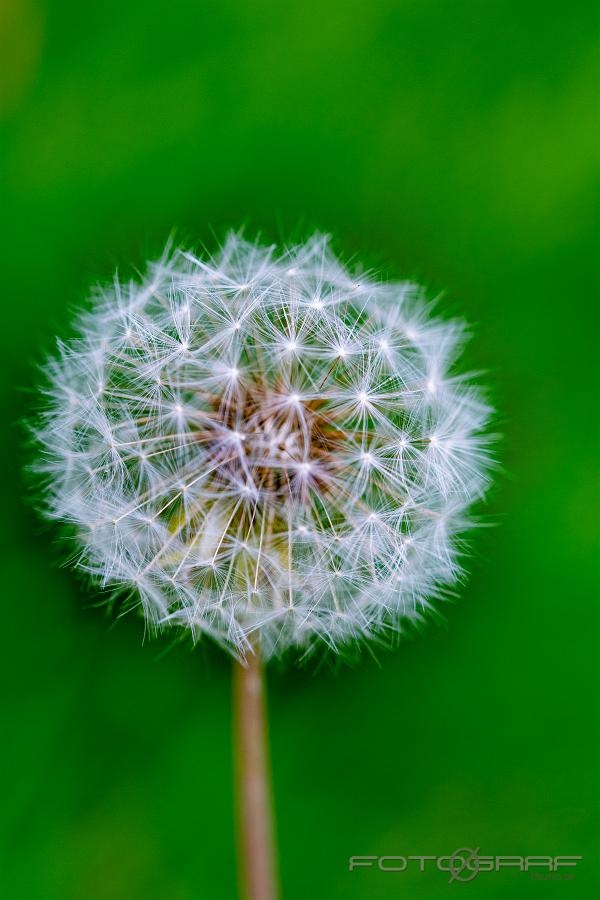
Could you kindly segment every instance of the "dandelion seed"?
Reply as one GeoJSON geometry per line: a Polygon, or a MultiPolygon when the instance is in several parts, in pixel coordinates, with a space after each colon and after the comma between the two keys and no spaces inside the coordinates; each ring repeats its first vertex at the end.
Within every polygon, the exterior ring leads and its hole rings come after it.
{"type": "Polygon", "coordinates": [[[399,630],[405,617],[417,618],[461,572],[457,538],[467,521],[468,507],[487,487],[490,462],[484,430],[491,412],[477,389],[453,373],[462,333],[458,324],[430,318],[415,286],[379,282],[369,275],[356,282],[319,236],[280,255],[233,234],[211,261],[178,251],[153,264],[141,284],[113,285],[80,321],[78,341],[60,347],[60,358],[48,364],[47,405],[35,432],[43,452],[39,467],[47,475],[46,514],[75,526],[81,548],[77,564],[107,586],[137,590],[143,615],[154,629],[177,625],[216,639],[238,657],[246,655],[252,641],[265,660],[292,647],[310,648],[321,643],[337,649],[349,641],[399,630]]]}

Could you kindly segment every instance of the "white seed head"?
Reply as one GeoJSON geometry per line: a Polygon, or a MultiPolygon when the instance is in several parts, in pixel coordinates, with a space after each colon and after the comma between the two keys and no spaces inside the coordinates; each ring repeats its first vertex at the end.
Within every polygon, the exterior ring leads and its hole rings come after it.
{"type": "Polygon", "coordinates": [[[419,619],[460,573],[457,537],[467,524],[466,509],[487,487],[489,460],[483,429],[491,412],[476,389],[452,370],[464,332],[460,324],[430,318],[417,286],[361,276],[358,282],[334,256],[321,235],[280,254],[232,234],[214,258],[205,260],[183,252],[169,253],[150,267],[142,283],[113,284],[80,319],[78,340],[60,346],[60,356],[48,364],[47,405],[37,429],[46,484],[46,514],[75,526],[80,550],[76,564],[111,588],[127,590],[139,603],[150,626],[182,625],[196,637],[207,634],[241,657],[255,641],[266,659],[294,646],[309,649],[323,642],[335,649],[356,638],[397,633],[405,618],[419,619]]]}

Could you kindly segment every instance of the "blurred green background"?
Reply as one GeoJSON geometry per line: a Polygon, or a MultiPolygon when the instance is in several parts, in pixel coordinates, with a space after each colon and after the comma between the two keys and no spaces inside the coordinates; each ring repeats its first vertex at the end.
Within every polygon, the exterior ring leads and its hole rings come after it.
{"type": "Polygon", "coordinates": [[[463,313],[476,327],[464,365],[487,370],[503,439],[498,449],[504,469],[482,515],[496,525],[475,534],[471,574],[458,603],[445,606],[445,620],[373,661],[367,652],[355,667],[270,671],[271,734],[283,887],[285,900],[439,899],[461,891],[475,898],[590,897],[597,881],[597,578],[592,555],[598,501],[592,483],[599,288],[597,229],[598,8],[595,2],[447,0],[308,0],[278,3],[265,0],[49,2],[2,0],[1,187],[3,418],[9,425],[3,444],[3,680],[8,726],[2,744],[3,896],[15,900],[224,900],[236,894],[231,780],[230,665],[219,651],[143,641],[142,624],[131,615],[112,623],[70,571],[59,567],[62,549],[24,501],[22,433],[17,423],[31,409],[36,364],[57,333],[68,337],[71,314],[92,281],[130,272],[159,250],[174,225],[178,239],[212,248],[230,224],[275,240],[306,236],[314,226],[335,234],[335,248],[395,276],[420,278],[450,313],[463,313]],[[513,871],[482,875],[461,888],[436,871],[395,874],[347,870],[351,854],[445,854],[465,845],[490,854],[583,854],[574,882],[551,885],[513,871]]]}

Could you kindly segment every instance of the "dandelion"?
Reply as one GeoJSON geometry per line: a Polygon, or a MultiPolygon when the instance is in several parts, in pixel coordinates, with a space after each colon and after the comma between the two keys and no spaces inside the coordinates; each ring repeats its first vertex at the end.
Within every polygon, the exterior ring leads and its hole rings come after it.
{"type": "Polygon", "coordinates": [[[241,661],[239,696],[248,695],[249,678],[260,684],[260,663],[293,648],[306,652],[323,645],[336,651],[353,641],[397,634],[406,620],[419,620],[461,573],[460,535],[468,523],[468,507],[485,493],[490,459],[484,431],[490,412],[479,390],[453,369],[466,332],[461,323],[434,318],[417,285],[384,282],[366,274],[357,279],[336,259],[322,235],[282,253],[232,235],[214,258],[201,259],[188,252],[165,253],[140,283],[118,284],[101,292],[79,322],[78,335],[48,366],[47,404],[36,431],[46,483],[45,510],[50,517],[71,524],[77,535],[77,566],[109,588],[123,592],[139,605],[151,631],[176,626],[217,641],[241,661]]]}

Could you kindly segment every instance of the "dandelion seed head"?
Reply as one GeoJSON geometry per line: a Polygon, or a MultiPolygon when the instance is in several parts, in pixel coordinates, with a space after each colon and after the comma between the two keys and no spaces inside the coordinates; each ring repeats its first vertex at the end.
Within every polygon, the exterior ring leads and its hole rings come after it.
{"type": "Polygon", "coordinates": [[[351,641],[398,632],[406,618],[418,619],[461,573],[459,536],[468,521],[468,508],[486,491],[490,464],[485,428],[491,412],[478,389],[453,372],[463,331],[456,323],[430,318],[418,286],[378,281],[361,273],[360,282],[336,259],[322,235],[281,253],[231,235],[212,260],[177,251],[151,265],[141,283],[113,284],[80,319],[78,340],[59,346],[59,358],[49,361],[45,406],[36,428],[47,516],[74,526],[79,546],[77,565],[109,587],[131,592],[152,629],[180,626],[197,638],[207,634],[239,657],[257,640],[265,659],[291,648],[340,647],[351,641]]]}

